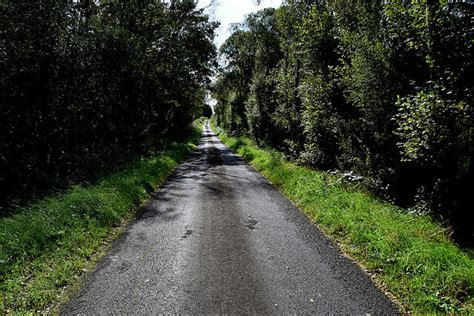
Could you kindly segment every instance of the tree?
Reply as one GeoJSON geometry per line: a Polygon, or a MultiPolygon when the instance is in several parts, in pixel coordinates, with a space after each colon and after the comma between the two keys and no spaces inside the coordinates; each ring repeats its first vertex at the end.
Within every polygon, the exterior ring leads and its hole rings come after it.
{"type": "MultiPolygon", "coordinates": [[[[0,118],[0,185],[3,199],[10,200],[29,192],[43,192],[52,187],[65,187],[69,182],[92,181],[99,172],[115,166],[136,156],[152,153],[166,145],[184,138],[190,122],[202,111],[206,92],[215,64],[216,50],[212,42],[217,24],[210,21],[202,10],[197,10],[194,1],[169,1],[147,0],[138,2],[110,1],[58,1],[52,0],[36,2],[6,0],[0,6],[1,37],[0,42],[0,109],[3,114],[0,118]]],[[[2,206],[9,201],[0,201],[2,206]]]]}
{"type": "Polygon", "coordinates": [[[237,28],[220,51],[226,62],[214,87],[219,122],[224,128],[248,134],[258,142],[268,144],[282,151],[293,160],[327,170],[336,169],[355,172],[363,177],[365,185],[385,197],[413,210],[435,214],[455,227],[458,240],[473,241],[472,228],[466,227],[469,201],[466,189],[472,181],[473,131],[473,54],[472,29],[473,5],[432,0],[423,1],[357,2],[349,4],[343,0],[320,1],[316,0],[300,1],[287,0],[278,10],[264,10],[248,16],[244,24],[237,28]]]}

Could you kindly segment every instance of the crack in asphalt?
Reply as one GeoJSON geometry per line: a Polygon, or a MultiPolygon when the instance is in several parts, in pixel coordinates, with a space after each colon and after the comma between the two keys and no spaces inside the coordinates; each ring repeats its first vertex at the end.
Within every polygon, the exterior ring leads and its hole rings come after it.
{"type": "Polygon", "coordinates": [[[108,314],[112,313],[135,314],[165,313],[174,314],[399,314],[397,307],[381,292],[358,266],[341,253],[338,247],[324,236],[310,221],[261,175],[223,144],[210,129],[207,121],[199,148],[171,175],[169,179],[149,200],[121,237],[113,243],[111,253],[98,264],[94,273],[85,280],[83,288],[59,311],[63,314],[108,314]]]}

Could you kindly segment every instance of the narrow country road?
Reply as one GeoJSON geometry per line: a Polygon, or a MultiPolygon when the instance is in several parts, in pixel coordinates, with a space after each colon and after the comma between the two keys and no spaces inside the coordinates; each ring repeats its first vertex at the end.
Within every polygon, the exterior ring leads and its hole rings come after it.
{"type": "Polygon", "coordinates": [[[151,198],[138,217],[115,243],[110,254],[103,260],[78,293],[61,310],[62,314],[116,313],[139,314],[162,313],[208,314],[212,313],[245,314],[253,313],[292,314],[326,313],[335,314],[398,314],[398,309],[353,262],[341,255],[337,247],[323,236],[300,211],[296,208],[263,177],[225,146],[206,125],[200,147],[190,157],[151,198]]]}

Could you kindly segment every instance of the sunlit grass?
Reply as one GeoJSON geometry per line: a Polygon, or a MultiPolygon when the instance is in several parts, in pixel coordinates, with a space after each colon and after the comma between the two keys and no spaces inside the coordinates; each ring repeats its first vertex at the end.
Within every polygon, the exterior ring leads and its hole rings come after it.
{"type": "Polygon", "coordinates": [[[428,216],[414,216],[399,208],[377,198],[352,185],[348,185],[336,176],[290,163],[279,153],[270,149],[259,149],[250,139],[229,137],[218,128],[214,127],[222,140],[263,174],[285,194],[310,216],[314,223],[339,243],[344,251],[362,263],[402,304],[406,311],[421,313],[443,312],[454,313],[473,313],[474,260],[455,245],[441,225],[436,223],[428,216]]]}
{"type": "Polygon", "coordinates": [[[105,178],[96,185],[87,187],[75,186],[62,195],[47,198],[20,211],[12,217],[0,219],[0,314],[7,312],[44,311],[49,305],[57,302],[63,289],[71,284],[92,265],[98,251],[108,242],[113,231],[134,214],[133,210],[148,197],[150,188],[156,189],[158,185],[164,182],[169,174],[187,155],[195,146],[200,138],[200,129],[203,119],[195,123],[195,131],[186,144],[176,144],[158,156],[141,159],[130,164],[121,170],[105,178]]]}

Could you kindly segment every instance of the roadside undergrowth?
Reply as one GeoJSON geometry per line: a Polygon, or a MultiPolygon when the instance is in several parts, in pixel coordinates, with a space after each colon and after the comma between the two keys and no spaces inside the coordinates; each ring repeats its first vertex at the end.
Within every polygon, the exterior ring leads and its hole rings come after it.
{"type": "Polygon", "coordinates": [[[272,149],[261,149],[249,139],[230,137],[212,122],[213,128],[221,140],[263,174],[310,217],[313,222],[328,235],[335,239],[344,251],[367,268],[369,273],[402,303],[405,312],[424,313],[473,313],[474,260],[453,242],[444,228],[427,216],[415,216],[402,209],[381,200],[352,185],[345,183],[337,176],[294,164],[286,160],[282,154],[272,149]]]}
{"type": "Polygon", "coordinates": [[[104,178],[96,185],[84,187],[76,186],[65,193],[57,196],[49,197],[21,210],[11,217],[0,218],[0,314],[47,312],[49,307],[57,303],[66,289],[79,279],[94,263],[103,247],[110,242],[111,236],[117,235],[117,228],[133,216],[135,210],[160,184],[164,182],[173,169],[193,150],[199,141],[204,120],[200,119],[195,122],[193,132],[185,143],[175,144],[157,156],[144,158],[129,164],[120,171],[104,178]]]}

